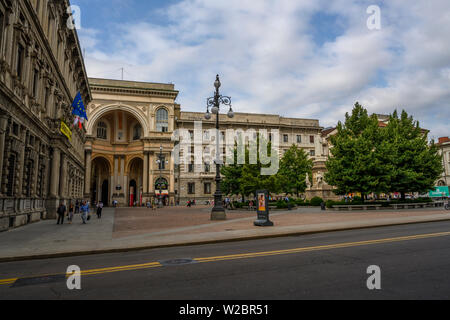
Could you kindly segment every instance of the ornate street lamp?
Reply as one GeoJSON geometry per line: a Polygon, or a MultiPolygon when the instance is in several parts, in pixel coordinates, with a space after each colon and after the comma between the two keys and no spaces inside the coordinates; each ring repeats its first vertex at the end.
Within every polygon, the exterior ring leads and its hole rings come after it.
{"type": "Polygon", "coordinates": [[[225,210],[223,206],[222,199],[221,184],[220,167],[221,163],[220,158],[220,134],[219,130],[220,104],[222,104],[230,107],[228,114],[227,114],[229,118],[234,118],[234,113],[231,104],[231,98],[226,96],[221,96],[218,89],[222,86],[218,74],[216,80],[214,84],[215,89],[216,89],[214,97],[208,98],[207,101],[207,111],[205,115],[206,121],[211,119],[210,107],[212,113],[216,115],[216,158],[215,162],[216,166],[216,191],[214,195],[214,206],[211,213],[211,220],[226,220],[226,215],[225,210]]]}

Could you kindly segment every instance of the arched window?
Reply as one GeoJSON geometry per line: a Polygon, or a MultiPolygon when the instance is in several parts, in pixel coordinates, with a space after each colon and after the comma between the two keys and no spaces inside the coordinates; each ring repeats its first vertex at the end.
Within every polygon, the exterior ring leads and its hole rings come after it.
{"type": "Polygon", "coordinates": [[[97,127],[97,138],[106,140],[107,138],[107,127],[106,123],[100,121],[97,127]]]}
{"type": "Polygon", "coordinates": [[[161,108],[157,111],[156,116],[156,128],[158,132],[168,132],[168,112],[166,109],[162,108],[161,108]]]}
{"type": "Polygon", "coordinates": [[[142,128],[140,124],[136,124],[133,128],[133,140],[137,140],[141,139],[142,132],[142,128]]]}

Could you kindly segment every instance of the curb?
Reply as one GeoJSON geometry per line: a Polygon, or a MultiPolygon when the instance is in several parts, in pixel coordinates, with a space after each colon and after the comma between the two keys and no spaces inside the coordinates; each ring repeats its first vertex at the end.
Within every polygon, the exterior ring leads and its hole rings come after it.
{"type": "Polygon", "coordinates": [[[431,223],[445,221],[450,221],[449,217],[445,218],[425,221],[415,221],[391,223],[371,226],[358,226],[337,228],[321,230],[302,231],[298,231],[275,234],[260,235],[223,239],[219,239],[207,241],[194,241],[190,242],[161,245],[153,245],[134,247],[82,251],[59,253],[43,254],[39,255],[23,256],[0,258],[0,263],[1,263],[46,259],[52,259],[68,257],[114,253],[121,253],[147,250],[164,248],[181,247],[212,244],[227,243],[255,240],[296,236],[344,231],[370,229],[393,226],[409,225],[431,223]]]}

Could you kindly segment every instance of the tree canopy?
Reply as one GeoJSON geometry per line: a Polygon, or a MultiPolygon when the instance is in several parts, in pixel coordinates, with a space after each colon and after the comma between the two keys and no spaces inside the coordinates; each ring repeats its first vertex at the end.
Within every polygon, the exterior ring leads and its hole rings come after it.
{"type": "Polygon", "coordinates": [[[399,192],[403,195],[408,192],[425,192],[431,189],[442,171],[441,158],[434,143],[428,144],[427,133],[420,129],[419,124],[403,110],[400,119],[396,110],[389,118],[389,122],[385,127],[379,126],[379,121],[376,115],[369,116],[367,111],[360,104],[356,103],[351,116],[347,113],[345,123],[339,123],[337,127],[337,134],[331,137],[331,155],[326,164],[328,172],[324,175],[327,183],[336,187],[335,193],[341,195],[357,192],[361,193],[362,197],[370,193],[384,193],[399,192]]]}

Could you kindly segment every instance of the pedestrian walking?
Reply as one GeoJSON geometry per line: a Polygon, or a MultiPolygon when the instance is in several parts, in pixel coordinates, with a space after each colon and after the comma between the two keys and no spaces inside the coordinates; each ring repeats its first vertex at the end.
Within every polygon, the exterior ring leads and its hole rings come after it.
{"type": "Polygon", "coordinates": [[[97,215],[98,219],[102,219],[101,218],[102,213],[103,205],[102,201],[98,201],[100,202],[97,205],[97,215]]]}
{"type": "Polygon", "coordinates": [[[70,203],[68,213],[68,218],[69,224],[72,224],[74,213],[74,207],[73,203],[70,203]]]}
{"type": "Polygon", "coordinates": [[[89,206],[87,202],[85,201],[84,200],[80,208],[81,212],[81,217],[84,225],[86,223],[89,219],[88,220],[89,214],[89,206]]]}
{"type": "Polygon", "coordinates": [[[64,224],[64,216],[67,210],[65,205],[61,202],[57,210],[57,211],[58,216],[57,225],[62,224],[60,225],[64,224]]]}

